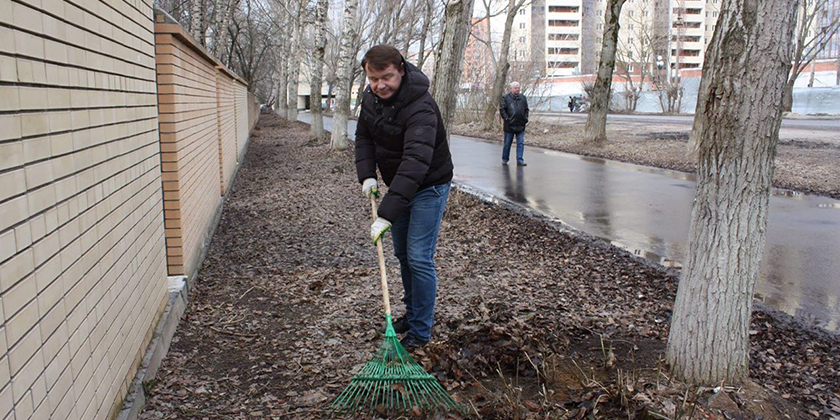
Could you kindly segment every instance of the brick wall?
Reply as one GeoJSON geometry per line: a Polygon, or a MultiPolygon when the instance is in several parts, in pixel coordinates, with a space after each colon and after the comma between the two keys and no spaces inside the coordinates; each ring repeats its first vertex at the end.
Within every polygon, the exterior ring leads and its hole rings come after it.
{"type": "Polygon", "coordinates": [[[248,93],[246,84],[234,73],[225,67],[192,39],[183,28],[174,23],[168,23],[164,16],[158,15],[155,30],[158,94],[160,110],[160,134],[168,271],[170,275],[190,275],[195,272],[209,240],[222,197],[229,189],[236,169],[247,142],[250,129],[247,101],[248,93]]]}
{"type": "Polygon", "coordinates": [[[182,28],[174,24],[157,24],[155,30],[156,53],[158,81],[158,98],[160,105],[160,136],[168,267],[170,275],[190,274],[206,244],[208,231],[221,200],[220,161],[216,82],[216,68],[205,60],[203,54],[181,36],[182,28]]]}
{"type": "Polygon", "coordinates": [[[224,195],[229,187],[233,177],[232,177],[237,165],[237,151],[235,103],[235,84],[237,83],[233,77],[221,67],[217,67],[217,114],[219,142],[220,164],[221,194],[224,195]]]}
{"type": "Polygon", "coordinates": [[[244,153],[250,129],[249,124],[250,123],[248,115],[249,109],[248,102],[249,98],[247,89],[244,84],[235,84],[235,91],[236,122],[237,152],[238,160],[242,161],[242,156],[244,153]]]}
{"type": "Polygon", "coordinates": [[[167,297],[158,128],[155,89],[155,58],[151,1],[0,0],[0,215],[0,419],[107,418],[121,402],[167,297]]]}

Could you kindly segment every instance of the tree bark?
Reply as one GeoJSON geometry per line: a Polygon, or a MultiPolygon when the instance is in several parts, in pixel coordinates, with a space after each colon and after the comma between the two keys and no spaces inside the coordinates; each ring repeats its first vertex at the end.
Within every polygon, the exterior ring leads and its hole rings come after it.
{"type": "Polygon", "coordinates": [[[360,79],[357,90],[356,100],[353,108],[352,115],[354,116],[359,115],[359,108],[361,107],[364,90],[367,83],[366,78],[366,73],[363,69],[360,75],[360,79]]]}
{"type": "Polygon", "coordinates": [[[782,99],[782,103],[783,111],[789,112],[792,111],[793,95],[793,90],[795,83],[796,78],[792,75],[791,78],[787,80],[785,85],[782,99]]]}
{"type": "MultiPolygon", "coordinates": [[[[501,99],[504,93],[505,84],[510,66],[509,61],[509,56],[510,42],[513,22],[524,1],[520,0],[509,0],[500,53],[499,59],[496,64],[491,96],[484,113],[483,120],[485,130],[491,130],[495,128],[498,121],[496,117],[501,99]]],[[[491,33],[489,26],[490,19],[488,16],[488,27],[487,34],[491,33]]],[[[489,44],[487,48],[492,48],[489,44]]]]}
{"type": "Polygon", "coordinates": [[[312,137],[319,140],[324,137],[323,112],[321,103],[322,99],[322,81],[326,41],[326,19],[329,4],[328,0],[318,0],[316,4],[315,15],[315,33],[314,50],[312,55],[310,89],[310,106],[312,115],[311,134],[312,137]]]}
{"type": "Polygon", "coordinates": [[[331,105],[333,97],[334,86],[334,82],[329,82],[328,84],[328,88],[326,105],[325,112],[329,112],[328,113],[332,111],[332,107],[331,105]]]}
{"type": "Polygon", "coordinates": [[[298,9],[295,16],[292,19],[291,28],[291,33],[288,41],[290,46],[290,53],[288,56],[289,65],[288,76],[288,95],[287,118],[290,121],[296,121],[298,114],[298,97],[299,75],[300,66],[299,55],[302,50],[301,35],[301,19],[305,5],[301,3],[296,5],[298,9]]]}
{"type": "Polygon", "coordinates": [[[430,30],[433,17],[433,13],[432,0],[424,0],[425,3],[423,27],[420,37],[418,59],[416,65],[422,71],[423,66],[426,58],[425,51],[426,38],[430,30]]]}
{"type": "Polygon", "coordinates": [[[355,66],[355,59],[353,45],[353,41],[356,37],[356,19],[359,0],[346,0],[343,21],[343,26],[339,51],[339,58],[336,70],[336,97],[333,118],[333,127],[330,146],[330,150],[343,150],[347,148],[347,126],[350,103],[350,82],[355,66]]]}
{"type": "Polygon", "coordinates": [[[606,124],[610,101],[612,77],[615,65],[615,57],[620,27],[619,20],[621,9],[626,0],[609,0],[605,18],[605,27],[597,77],[590,100],[589,113],[584,131],[584,143],[596,143],[606,141],[606,124]]]}
{"type": "Polygon", "coordinates": [[[697,184],[690,228],[688,249],[674,307],[667,349],[667,357],[674,377],[693,385],[736,384],[748,376],[749,328],[754,289],[764,244],[778,133],[782,118],[782,108],[779,104],[791,66],[793,30],[797,0],[724,0],[716,31],[707,50],[690,144],[697,155],[697,184]]]}
{"type": "Polygon", "coordinates": [[[203,4],[203,0],[192,0],[192,6],[190,16],[190,26],[191,34],[198,43],[203,45],[203,32],[202,28],[203,12],[204,9],[203,4]]]}
{"type": "Polygon", "coordinates": [[[437,52],[435,66],[434,79],[431,90],[432,95],[440,109],[448,139],[450,132],[451,120],[457,105],[458,84],[460,77],[464,51],[469,33],[471,15],[473,8],[473,0],[448,0],[445,12],[445,18],[442,39],[437,52]]]}
{"type": "Polygon", "coordinates": [[[236,0],[217,0],[216,5],[215,29],[213,39],[213,53],[217,58],[222,52],[222,45],[225,40],[225,35],[227,34],[232,12],[236,5],[236,0]]]}
{"type": "Polygon", "coordinates": [[[276,69],[277,85],[277,99],[275,113],[279,116],[284,119],[288,118],[287,104],[288,102],[288,60],[282,59],[289,56],[288,31],[288,26],[287,18],[283,18],[284,14],[281,11],[281,19],[278,23],[280,30],[280,34],[279,39],[281,44],[279,49],[281,58],[276,69]]]}

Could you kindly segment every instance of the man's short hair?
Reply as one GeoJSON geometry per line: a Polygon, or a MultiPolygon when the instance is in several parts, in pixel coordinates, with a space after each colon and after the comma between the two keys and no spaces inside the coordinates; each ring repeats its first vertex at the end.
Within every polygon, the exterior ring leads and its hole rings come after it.
{"type": "Polygon", "coordinates": [[[518,82],[514,81],[510,83],[509,87],[512,88],[516,87],[520,87],[520,84],[518,82]]]}
{"type": "Polygon", "coordinates": [[[373,47],[367,51],[361,62],[362,68],[366,70],[368,65],[375,70],[380,71],[386,69],[389,65],[393,65],[396,69],[401,70],[403,59],[401,54],[397,49],[392,46],[384,44],[380,44],[373,47]]]}

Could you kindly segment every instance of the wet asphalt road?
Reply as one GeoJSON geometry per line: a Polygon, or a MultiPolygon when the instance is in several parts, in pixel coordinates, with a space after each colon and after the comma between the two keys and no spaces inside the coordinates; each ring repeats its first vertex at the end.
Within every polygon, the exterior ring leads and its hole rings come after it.
{"type": "MultiPolygon", "coordinates": [[[[525,155],[528,167],[502,166],[500,144],[453,135],[451,141],[456,180],[495,197],[526,207],[590,235],[601,238],[632,253],[669,267],[680,267],[686,248],[695,183],[690,174],[580,156],[526,146],[525,155]]],[[[766,246],[755,297],[769,306],[829,330],[840,332],[840,200],[775,190],[771,200],[766,246]]],[[[355,130],[355,121],[350,121],[348,130],[351,136],[355,130]]],[[[300,121],[309,122],[310,114],[301,114],[300,121]]],[[[325,126],[329,130],[333,119],[325,117],[325,126]]]]}

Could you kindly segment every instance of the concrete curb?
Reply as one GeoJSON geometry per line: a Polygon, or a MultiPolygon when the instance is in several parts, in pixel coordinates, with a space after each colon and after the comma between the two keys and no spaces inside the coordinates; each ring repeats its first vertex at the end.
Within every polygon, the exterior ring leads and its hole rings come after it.
{"type": "Polygon", "coordinates": [[[134,379],[131,384],[127,395],[123,402],[123,407],[117,416],[117,420],[133,420],[137,419],[146,402],[146,391],[144,385],[147,381],[154,379],[161,364],[168,351],[178,325],[187,305],[189,292],[185,276],[169,277],[169,302],[156,328],[150,343],[138,369],[134,379]]]}

